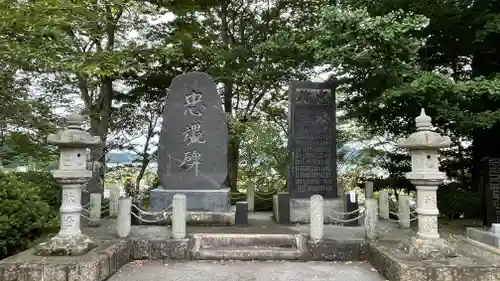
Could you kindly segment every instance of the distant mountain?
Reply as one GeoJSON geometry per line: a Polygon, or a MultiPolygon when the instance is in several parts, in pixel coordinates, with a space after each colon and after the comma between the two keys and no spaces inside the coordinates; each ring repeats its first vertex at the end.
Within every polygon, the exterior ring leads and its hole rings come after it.
{"type": "Polygon", "coordinates": [[[106,155],[106,163],[125,164],[131,164],[135,161],[141,159],[142,158],[138,155],[134,153],[122,151],[118,152],[108,152],[106,155]]]}

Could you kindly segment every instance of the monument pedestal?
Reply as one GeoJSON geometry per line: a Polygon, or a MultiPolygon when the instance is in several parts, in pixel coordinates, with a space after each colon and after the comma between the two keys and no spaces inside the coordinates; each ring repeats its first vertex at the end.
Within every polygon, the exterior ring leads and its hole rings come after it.
{"type": "MultiPolygon", "coordinates": [[[[310,199],[306,199],[290,198],[290,223],[309,223],[310,217],[310,199]]],[[[343,212],[343,199],[339,198],[335,198],[331,199],[323,199],[324,213],[324,223],[339,223],[334,219],[345,219],[337,212],[343,212]]]]}
{"type": "Polygon", "coordinates": [[[179,190],[175,190],[158,188],[150,191],[150,211],[159,211],[163,210],[172,204],[174,195],[177,194],[184,194],[186,198],[187,211],[208,212],[228,212],[230,208],[230,201],[231,195],[229,187],[216,190],[195,190],[191,189],[179,190]]]}

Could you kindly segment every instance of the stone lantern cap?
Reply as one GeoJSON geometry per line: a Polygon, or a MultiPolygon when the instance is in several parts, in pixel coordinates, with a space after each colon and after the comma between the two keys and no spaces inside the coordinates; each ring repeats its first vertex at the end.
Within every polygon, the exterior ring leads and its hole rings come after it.
{"type": "Polygon", "coordinates": [[[48,143],[61,147],[70,148],[86,148],[100,145],[101,143],[100,137],[91,135],[82,128],[82,124],[84,120],[84,118],[76,112],[72,112],[66,119],[68,124],[67,129],[61,131],[55,134],[50,134],[47,139],[48,143]]]}
{"type": "Polygon", "coordinates": [[[424,109],[422,107],[420,116],[415,118],[416,122],[417,132],[413,133],[409,137],[405,139],[403,138],[398,140],[398,146],[403,148],[420,150],[425,149],[437,149],[451,146],[451,141],[449,137],[440,135],[432,130],[431,117],[427,116],[424,109]]]}

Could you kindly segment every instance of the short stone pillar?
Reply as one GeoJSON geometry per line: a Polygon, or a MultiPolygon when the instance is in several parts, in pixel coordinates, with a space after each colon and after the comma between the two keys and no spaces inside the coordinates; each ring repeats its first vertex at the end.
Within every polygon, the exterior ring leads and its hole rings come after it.
{"type": "Polygon", "coordinates": [[[438,150],[450,146],[451,142],[449,137],[442,136],[432,130],[431,118],[425,114],[425,110],[423,108],[420,115],[415,119],[417,131],[405,139],[398,140],[398,146],[409,150],[411,155],[411,172],[407,173],[406,177],[410,182],[416,186],[417,194],[418,231],[416,237],[412,238],[408,247],[409,251],[418,257],[423,259],[436,258],[443,258],[456,256],[456,251],[444,239],[440,239],[438,231],[438,217],[439,211],[437,207],[437,191],[438,187],[446,178],[445,174],[439,171],[438,150]]]}
{"type": "Polygon", "coordinates": [[[381,190],[379,193],[379,214],[381,219],[388,220],[389,218],[390,213],[389,208],[389,195],[387,190],[381,190]]]}
{"type": "Polygon", "coordinates": [[[254,212],[255,208],[255,185],[253,182],[249,182],[247,186],[246,197],[246,201],[248,205],[248,211],[250,212],[254,212]]]}
{"type": "Polygon", "coordinates": [[[182,239],[186,237],[186,196],[183,194],[175,194],[173,198],[172,224],[172,237],[175,239],[182,239]]]}
{"type": "Polygon", "coordinates": [[[100,225],[101,214],[102,208],[102,194],[100,193],[94,193],[90,194],[89,217],[89,221],[88,225],[92,227],[96,227],[100,225]]]}
{"type": "Polygon", "coordinates": [[[398,214],[399,224],[401,228],[410,228],[410,210],[409,197],[406,195],[399,195],[398,202],[398,214]]]}
{"type": "Polygon", "coordinates": [[[36,251],[37,255],[50,256],[50,255],[65,256],[83,255],[97,246],[87,235],[81,233],[80,224],[82,208],[81,203],[81,194],[82,189],[92,176],[92,171],[87,170],[86,159],[87,148],[97,146],[101,144],[100,138],[96,136],[92,136],[82,128],[84,118],[76,113],[72,113],[67,118],[68,128],[58,133],[49,135],[47,140],[49,144],[53,144],[59,147],[60,155],[58,170],[53,171],[53,176],[62,186],[62,204],[60,209],[61,217],[59,233],[48,241],[39,244],[36,251]]]}
{"type": "Polygon", "coordinates": [[[117,186],[116,188],[114,188],[110,189],[109,209],[109,213],[110,217],[117,217],[118,213],[118,202],[120,195],[120,191],[117,186]]]}
{"type": "Polygon", "coordinates": [[[373,181],[369,181],[365,182],[365,199],[372,199],[373,197],[374,188],[374,184],[373,181]]]}
{"type": "Polygon", "coordinates": [[[130,234],[131,228],[131,219],[132,199],[130,198],[119,198],[118,208],[117,227],[117,236],[120,238],[126,238],[130,234]]]}
{"type": "Polygon", "coordinates": [[[310,199],[310,238],[314,241],[318,241],[323,239],[324,227],[324,209],[323,204],[324,206],[323,197],[320,195],[313,195],[310,199]]]}
{"type": "Polygon", "coordinates": [[[378,232],[377,223],[378,225],[378,207],[377,200],[375,199],[366,199],[365,204],[365,219],[364,223],[365,231],[365,235],[368,240],[374,240],[377,238],[378,232]]]}

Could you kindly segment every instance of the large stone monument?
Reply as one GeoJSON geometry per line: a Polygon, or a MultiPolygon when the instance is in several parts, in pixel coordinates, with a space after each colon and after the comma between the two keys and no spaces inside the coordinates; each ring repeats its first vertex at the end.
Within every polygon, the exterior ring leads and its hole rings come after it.
{"type": "Polygon", "coordinates": [[[207,74],[199,72],[191,72],[175,77],[169,89],[163,115],[163,123],[159,141],[158,158],[158,172],[160,179],[161,187],[151,191],[151,210],[158,211],[164,209],[171,205],[175,194],[181,193],[186,195],[188,211],[206,211],[223,212],[229,210],[230,200],[230,193],[229,188],[224,187],[223,183],[227,175],[227,155],[228,135],[227,122],[214,81],[207,74]]]}
{"type": "Polygon", "coordinates": [[[101,144],[99,136],[92,136],[80,127],[83,121],[83,117],[75,113],[67,117],[68,128],[56,134],[52,134],[48,136],[48,143],[53,144],[58,146],[60,151],[59,169],[52,172],[56,179],[62,186],[62,204],[60,210],[60,231],[56,236],[38,246],[36,251],[38,255],[47,256],[53,255],[62,256],[69,256],[82,255],[88,252],[97,246],[88,236],[82,233],[80,228],[81,210],[82,212],[81,199],[82,189],[92,176],[92,171],[87,170],[86,160],[87,148],[101,144]]]}
{"type": "Polygon", "coordinates": [[[481,178],[483,215],[483,221],[484,225],[490,227],[494,224],[500,224],[500,158],[485,157],[482,160],[481,178]]]}
{"type": "Polygon", "coordinates": [[[330,222],[332,217],[336,217],[335,211],[341,212],[343,208],[343,200],[338,198],[337,185],[336,156],[336,134],[335,95],[331,86],[323,83],[302,82],[292,81],[289,93],[289,140],[288,144],[290,161],[289,165],[288,188],[290,195],[290,222],[309,222],[310,196],[318,194],[324,198],[325,221],[330,222]]]}

